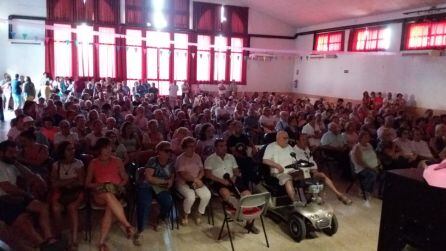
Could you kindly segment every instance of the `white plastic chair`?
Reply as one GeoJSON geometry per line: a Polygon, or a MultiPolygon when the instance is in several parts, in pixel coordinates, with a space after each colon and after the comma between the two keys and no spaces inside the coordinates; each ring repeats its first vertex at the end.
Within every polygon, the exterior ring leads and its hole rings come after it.
{"type": "Polygon", "coordinates": [[[226,203],[223,203],[224,219],[218,238],[219,241],[222,236],[222,232],[226,223],[228,233],[230,240],[232,250],[234,251],[234,247],[232,237],[230,231],[229,225],[229,221],[250,221],[255,219],[260,218],[264,235],[266,242],[267,247],[269,248],[269,244],[264,224],[263,217],[266,214],[269,200],[270,200],[270,192],[265,192],[263,193],[255,194],[242,197],[239,201],[237,208],[233,208],[226,203]]]}

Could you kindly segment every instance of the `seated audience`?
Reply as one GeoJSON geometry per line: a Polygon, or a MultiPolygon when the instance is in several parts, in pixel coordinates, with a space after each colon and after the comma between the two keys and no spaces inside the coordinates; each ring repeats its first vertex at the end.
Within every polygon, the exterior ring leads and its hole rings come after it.
{"type": "Polygon", "coordinates": [[[284,131],[279,131],[276,136],[276,141],[270,144],[266,147],[265,152],[263,158],[263,163],[269,166],[271,171],[271,175],[275,177],[279,180],[279,184],[284,187],[291,201],[299,201],[299,197],[295,190],[293,183],[294,178],[291,174],[296,171],[291,165],[296,161],[290,154],[293,152],[293,148],[288,144],[288,134],[284,131]]]}
{"type": "Polygon", "coordinates": [[[208,123],[207,123],[202,126],[201,127],[200,132],[198,138],[197,147],[196,151],[201,157],[204,160],[213,153],[215,152],[215,141],[216,139],[215,130],[212,124],[208,123]]]}
{"type": "Polygon", "coordinates": [[[56,155],[57,161],[53,163],[51,174],[51,195],[50,200],[51,206],[51,210],[55,218],[55,224],[61,232],[64,222],[62,215],[63,209],[66,208],[68,215],[71,236],[70,241],[72,249],[77,249],[78,245],[79,217],[78,209],[79,209],[84,198],[83,194],[84,180],[85,180],[84,165],[81,160],[75,159],[75,145],[68,141],[62,141],[58,146],[56,155]]]}
{"type": "Polygon", "coordinates": [[[171,189],[174,183],[175,175],[175,164],[172,158],[172,153],[171,144],[166,141],[162,141],[157,144],[155,149],[157,153],[157,156],[151,157],[145,166],[144,175],[138,185],[137,194],[137,221],[138,233],[135,238],[134,243],[136,245],[141,245],[140,238],[146,224],[152,203],[152,198],[154,195],[160,206],[160,212],[158,217],[159,221],[164,222],[168,217],[173,205],[173,201],[172,196],[169,190],[171,189]]]}
{"type": "Polygon", "coordinates": [[[37,248],[46,249],[44,248],[64,249],[63,245],[56,238],[51,228],[50,213],[49,215],[48,205],[41,201],[37,200],[24,188],[18,186],[17,181],[19,177],[25,180],[26,184],[34,189],[38,189],[46,186],[45,182],[37,175],[32,172],[26,167],[19,163],[16,158],[17,152],[17,148],[14,142],[8,140],[0,143],[0,220],[4,222],[8,225],[16,229],[37,248]],[[34,225],[34,220],[29,216],[36,216],[38,220],[38,229],[34,225]]]}
{"type": "Polygon", "coordinates": [[[93,203],[106,208],[102,220],[100,228],[99,245],[99,250],[109,250],[106,241],[113,219],[117,219],[120,225],[124,228],[128,238],[135,237],[135,230],[128,221],[125,215],[123,206],[120,200],[124,196],[125,190],[125,186],[129,180],[123,164],[120,159],[112,155],[112,150],[111,141],[106,138],[99,138],[94,146],[98,156],[89,163],[85,185],[91,190],[93,203]]]}
{"type": "Polygon", "coordinates": [[[176,180],[176,188],[180,194],[184,197],[183,205],[184,215],[180,222],[184,225],[188,224],[188,217],[191,213],[192,206],[196,198],[200,199],[200,203],[198,207],[198,214],[195,219],[196,224],[201,224],[201,218],[204,214],[211,197],[211,194],[209,190],[204,184],[202,180],[204,175],[203,163],[199,155],[195,153],[196,142],[194,138],[190,137],[187,137],[182,140],[181,146],[184,152],[177,157],[175,167],[177,173],[176,180]]]}
{"type": "Polygon", "coordinates": [[[36,142],[36,137],[33,129],[22,132],[19,137],[19,141],[21,149],[18,156],[19,161],[27,166],[34,172],[41,175],[46,179],[49,177],[49,168],[48,164],[49,158],[49,150],[47,146],[40,144],[36,142]]]}
{"type": "Polygon", "coordinates": [[[334,184],[331,179],[326,176],[323,172],[319,172],[317,165],[313,158],[312,154],[309,147],[310,147],[309,143],[308,136],[304,134],[300,134],[297,141],[295,146],[293,148],[296,154],[296,160],[305,160],[315,165],[311,169],[311,173],[313,178],[320,180],[332,190],[336,195],[339,200],[346,205],[350,205],[353,201],[339,191],[334,184]]]}
{"type": "MultiPolygon", "coordinates": [[[[233,155],[227,153],[227,144],[221,139],[217,139],[215,142],[215,152],[206,158],[204,165],[206,178],[212,181],[212,189],[218,192],[222,199],[236,209],[239,201],[233,196],[246,196],[251,194],[251,193],[240,177],[241,175],[235,159],[233,155]],[[225,179],[227,173],[228,177],[229,180],[225,179]]],[[[254,234],[258,234],[259,230],[254,225],[254,221],[248,221],[245,226],[245,229],[254,234]]]]}
{"type": "Polygon", "coordinates": [[[416,128],[415,127],[412,131],[413,135],[413,139],[410,144],[410,150],[417,155],[419,159],[424,160],[431,160],[434,158],[432,153],[426,141],[422,140],[423,135],[422,134],[420,129],[416,128]]]}
{"type": "Polygon", "coordinates": [[[354,171],[358,177],[362,185],[367,197],[369,197],[371,193],[373,193],[375,183],[377,179],[378,173],[381,167],[376,153],[370,143],[370,137],[369,132],[363,131],[358,134],[358,142],[353,148],[350,153],[352,164],[353,162],[354,171]]]}

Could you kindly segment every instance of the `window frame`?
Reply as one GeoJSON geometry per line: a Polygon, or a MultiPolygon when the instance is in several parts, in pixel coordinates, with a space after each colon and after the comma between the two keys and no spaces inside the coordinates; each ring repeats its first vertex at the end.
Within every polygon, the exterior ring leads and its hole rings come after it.
{"type": "Polygon", "coordinates": [[[337,52],[343,52],[345,49],[345,30],[340,30],[342,31],[323,32],[318,33],[314,33],[313,42],[313,51],[316,52],[324,53],[337,52]],[[326,51],[321,51],[317,50],[317,48],[318,36],[328,35],[328,44],[327,42],[328,50],[326,51]],[[341,45],[339,50],[330,50],[330,36],[338,35],[341,34],[341,45]]]}
{"type": "Polygon", "coordinates": [[[435,24],[439,24],[444,23],[445,25],[445,32],[441,35],[445,37],[443,38],[446,40],[446,18],[443,19],[434,21],[431,20],[427,22],[426,21],[422,22],[409,22],[405,23],[403,27],[402,46],[401,45],[402,50],[442,50],[446,49],[446,41],[445,44],[443,45],[438,46],[426,45],[428,46],[414,47],[410,48],[409,46],[409,42],[411,38],[410,35],[411,31],[410,29],[412,25],[426,24],[429,25],[428,30],[427,38],[428,40],[428,44],[430,43],[430,39],[433,37],[440,36],[438,35],[433,35],[432,32],[432,25],[435,24]]]}
{"type": "Polygon", "coordinates": [[[353,52],[375,52],[386,51],[389,49],[383,48],[379,48],[379,43],[381,39],[379,39],[379,33],[381,32],[385,32],[389,27],[386,25],[381,25],[379,26],[370,26],[362,27],[350,30],[349,42],[349,46],[348,51],[353,52]],[[358,41],[356,37],[359,32],[370,30],[378,30],[377,39],[365,39],[364,42],[364,48],[362,49],[356,49],[356,45],[358,41]],[[372,49],[368,49],[366,48],[367,44],[367,42],[371,42],[369,41],[376,41],[376,48],[372,49]]]}

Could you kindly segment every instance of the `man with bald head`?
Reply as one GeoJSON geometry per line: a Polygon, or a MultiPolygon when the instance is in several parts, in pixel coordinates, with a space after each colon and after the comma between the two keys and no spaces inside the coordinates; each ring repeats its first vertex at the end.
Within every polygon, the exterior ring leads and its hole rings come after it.
{"type": "Polygon", "coordinates": [[[293,178],[290,173],[296,170],[293,168],[285,168],[295,162],[294,158],[289,154],[293,152],[293,148],[288,144],[288,133],[282,130],[277,132],[276,141],[270,144],[266,147],[265,152],[263,158],[263,163],[270,166],[271,171],[271,175],[275,177],[279,180],[279,184],[285,187],[287,193],[289,197],[292,201],[297,201],[299,200],[296,194],[293,184],[293,178]]]}

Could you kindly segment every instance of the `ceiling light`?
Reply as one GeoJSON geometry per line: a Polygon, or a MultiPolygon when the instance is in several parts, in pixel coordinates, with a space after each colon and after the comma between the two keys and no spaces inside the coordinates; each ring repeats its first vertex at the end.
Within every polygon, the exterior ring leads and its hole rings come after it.
{"type": "Polygon", "coordinates": [[[221,23],[226,22],[227,20],[225,14],[225,10],[224,5],[222,5],[220,11],[220,19],[221,23]]]}
{"type": "Polygon", "coordinates": [[[156,29],[160,30],[166,28],[167,26],[167,21],[163,14],[164,13],[159,12],[155,12],[153,18],[153,25],[156,29]]]}

